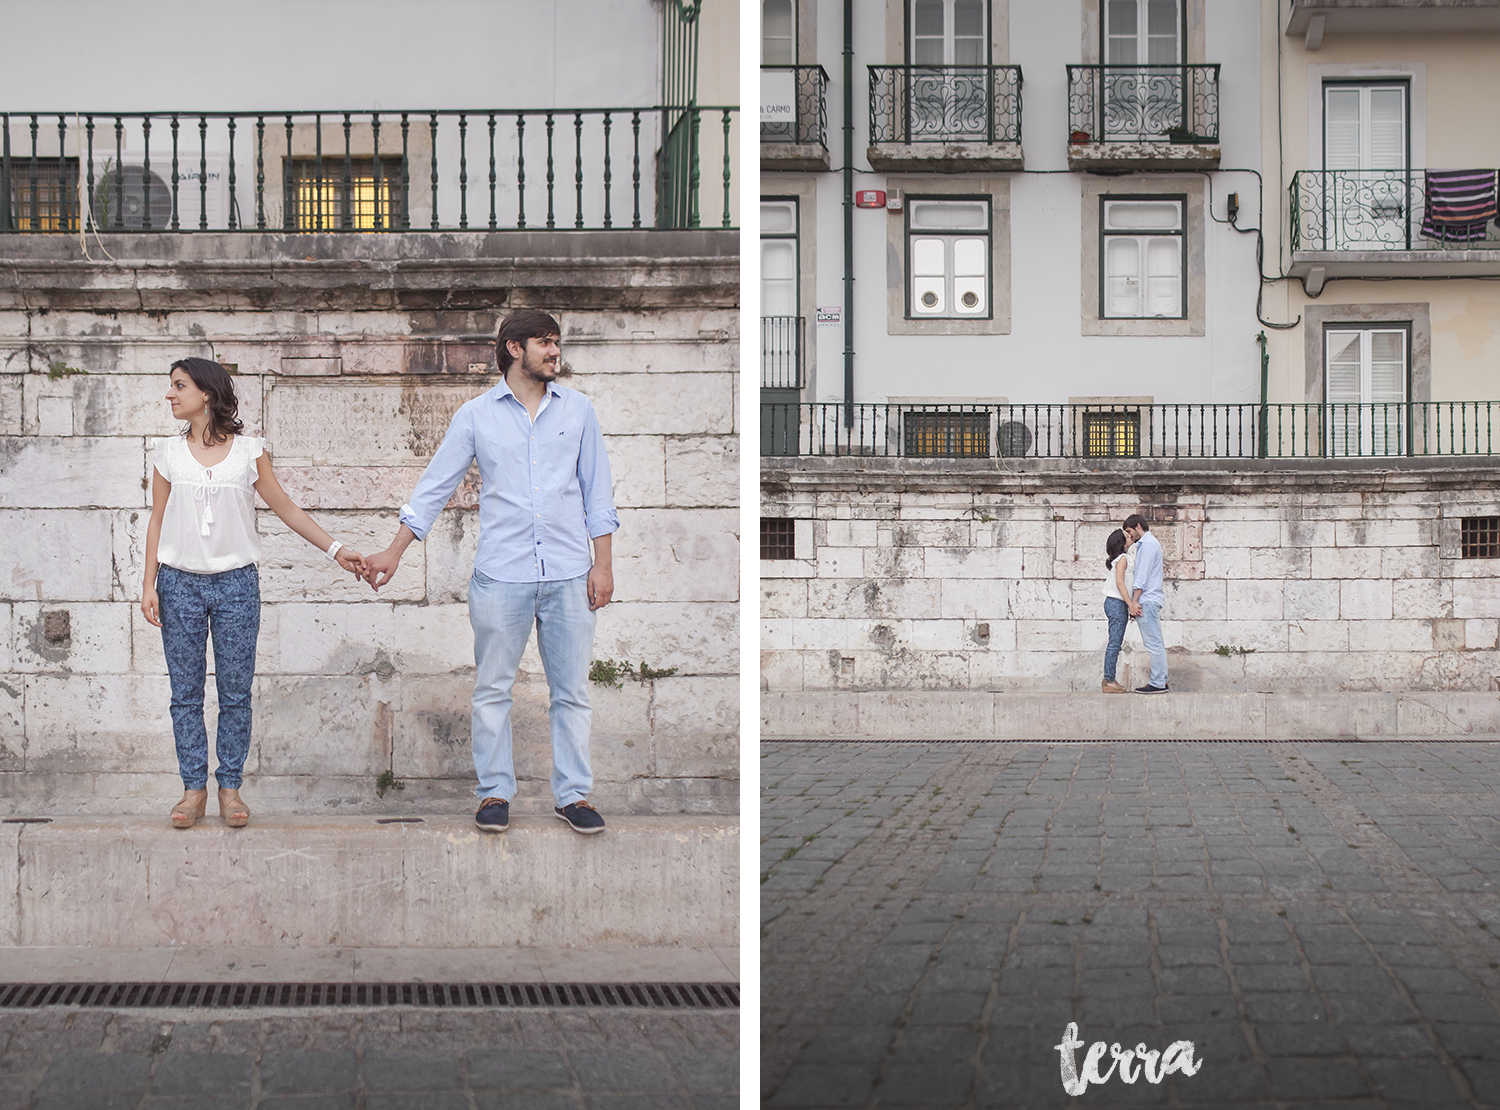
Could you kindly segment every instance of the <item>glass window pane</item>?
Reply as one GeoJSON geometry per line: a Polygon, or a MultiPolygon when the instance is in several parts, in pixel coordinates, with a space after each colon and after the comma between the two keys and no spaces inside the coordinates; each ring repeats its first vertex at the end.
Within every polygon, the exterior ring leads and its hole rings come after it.
{"type": "Polygon", "coordinates": [[[1180,277],[1180,266],[1181,240],[1176,238],[1152,238],[1147,245],[1148,273],[1154,277],[1170,277],[1174,279],[1180,277]]]}
{"type": "Polygon", "coordinates": [[[777,202],[767,203],[763,202],[761,206],[761,234],[787,234],[796,232],[795,204],[787,202],[777,202]]]}
{"type": "Polygon", "coordinates": [[[1331,403],[1357,403],[1360,399],[1360,357],[1361,335],[1356,331],[1328,331],[1326,339],[1328,354],[1325,377],[1327,401],[1331,403]]]}
{"type": "Polygon", "coordinates": [[[944,272],[944,244],[942,239],[922,238],[912,240],[912,273],[918,276],[942,276],[944,272]]]}
{"type": "Polygon", "coordinates": [[[1148,0],[1147,15],[1148,34],[1152,36],[1171,36],[1175,40],[1178,30],[1178,11],[1177,0],[1148,0]]]}
{"type": "Polygon", "coordinates": [[[982,0],[954,0],[954,33],[956,37],[982,37],[984,33],[984,14],[982,0]]]}
{"type": "Polygon", "coordinates": [[[985,272],[985,260],[987,241],[979,238],[964,238],[954,241],[954,272],[956,276],[983,276],[985,272]]]}
{"type": "Polygon", "coordinates": [[[1106,229],[1176,229],[1181,227],[1179,202],[1106,202],[1106,229]]]}
{"type": "Polygon", "coordinates": [[[914,0],[912,26],[914,35],[922,37],[942,37],[944,30],[944,6],[941,0],[914,0]]]}
{"type": "Polygon", "coordinates": [[[763,0],[762,64],[771,65],[793,64],[795,60],[794,23],[792,0],[763,0]]]}
{"type": "Polygon", "coordinates": [[[768,280],[795,278],[795,259],[796,255],[794,242],[790,240],[763,240],[761,245],[762,249],[762,278],[768,280]]]}
{"type": "Polygon", "coordinates": [[[1131,238],[1117,238],[1106,241],[1106,316],[1139,316],[1140,312],[1139,243],[1131,238]]]}
{"type": "Polygon", "coordinates": [[[1370,133],[1369,168],[1404,168],[1406,160],[1405,91],[1400,88],[1377,88],[1369,90],[1370,110],[1370,133]]]}
{"type": "Polygon", "coordinates": [[[950,203],[916,202],[912,205],[912,226],[924,228],[951,228],[988,229],[987,206],[982,203],[950,203]]]}
{"type": "Polygon", "coordinates": [[[964,38],[954,40],[954,65],[975,66],[984,64],[983,41],[977,38],[964,38]]]}
{"type": "Polygon", "coordinates": [[[1107,24],[1107,34],[1112,37],[1134,37],[1137,33],[1137,0],[1108,0],[1106,12],[1107,24]]]}
{"type": "Polygon", "coordinates": [[[1359,88],[1325,88],[1325,119],[1324,123],[1325,169],[1361,169],[1361,97],[1359,88]]]}

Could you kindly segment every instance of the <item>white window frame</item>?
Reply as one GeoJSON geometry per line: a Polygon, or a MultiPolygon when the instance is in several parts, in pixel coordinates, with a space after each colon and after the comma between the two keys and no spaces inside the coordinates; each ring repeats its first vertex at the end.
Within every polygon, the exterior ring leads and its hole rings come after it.
{"type": "Polygon", "coordinates": [[[1349,455],[1352,439],[1356,454],[1397,455],[1405,454],[1407,417],[1406,408],[1411,386],[1411,328],[1405,324],[1348,325],[1343,323],[1324,327],[1324,401],[1327,406],[1326,425],[1328,454],[1341,457],[1349,455]],[[1376,396],[1374,385],[1374,337],[1379,334],[1398,335],[1401,341],[1401,356],[1398,395],[1376,396]],[[1335,340],[1351,335],[1359,336],[1358,380],[1354,389],[1339,389],[1334,380],[1333,355],[1335,340]],[[1389,410],[1376,407],[1382,405],[1394,406],[1389,410]],[[1349,405],[1358,406],[1352,413],[1349,405]]]}
{"type": "Polygon", "coordinates": [[[772,0],[762,0],[761,41],[761,65],[796,65],[798,58],[798,0],[775,0],[774,2],[787,4],[791,11],[791,21],[789,42],[790,56],[788,61],[770,61],[767,57],[767,44],[773,41],[781,41],[780,35],[774,40],[766,33],[768,22],[765,17],[765,8],[772,0]]]}
{"type": "Polygon", "coordinates": [[[916,57],[916,6],[919,0],[907,0],[906,11],[907,34],[906,56],[909,65],[920,66],[989,65],[991,57],[991,5],[989,0],[979,0],[982,16],[981,30],[978,38],[981,46],[979,62],[975,63],[960,63],[955,60],[956,53],[955,0],[926,0],[941,3],[943,7],[942,61],[917,62],[916,57]]]}
{"type": "Polygon", "coordinates": [[[906,222],[906,318],[921,320],[957,319],[966,320],[989,319],[993,317],[993,274],[992,257],[993,211],[990,196],[955,196],[907,197],[904,207],[906,222]],[[982,205],[984,210],[982,226],[977,223],[972,227],[925,228],[913,225],[916,215],[924,206],[953,207],[982,205]],[[926,254],[933,242],[941,243],[943,272],[917,272],[917,254],[920,246],[926,254]],[[933,308],[926,307],[921,299],[929,294],[935,294],[939,301],[933,308]],[[974,295],[980,303],[973,306],[963,305],[965,295],[974,295]],[[974,273],[976,248],[979,273],[974,273]]]}
{"type": "Polygon", "coordinates": [[[1186,237],[1186,197],[1179,195],[1107,195],[1101,197],[1099,216],[1100,239],[1099,256],[1099,313],[1101,319],[1131,319],[1154,320],[1185,319],[1187,314],[1186,237]],[[1150,256],[1152,243],[1171,240],[1176,246],[1176,278],[1177,312],[1173,314],[1147,313],[1147,287],[1152,275],[1141,272],[1150,256]],[[1119,241],[1133,241],[1136,245],[1137,270],[1133,277],[1126,277],[1136,285],[1137,297],[1135,312],[1111,312],[1110,282],[1113,276],[1110,272],[1111,257],[1110,244],[1119,241]],[[1131,204],[1175,205],[1177,215],[1176,228],[1110,229],[1109,214],[1114,206],[1131,204]]]}
{"type": "Polygon", "coordinates": [[[1134,0],[1137,11],[1136,24],[1137,61],[1133,63],[1115,62],[1110,59],[1110,41],[1111,37],[1110,28],[1110,10],[1111,0],[1100,0],[1101,47],[1100,56],[1105,65],[1184,64],[1186,56],[1186,31],[1184,15],[1184,0],[1175,0],[1174,25],[1175,52],[1171,63],[1148,63],[1143,58],[1149,58],[1149,36],[1148,21],[1150,0],[1134,0]],[[1142,46],[1146,49],[1143,55],[1142,46]]]}

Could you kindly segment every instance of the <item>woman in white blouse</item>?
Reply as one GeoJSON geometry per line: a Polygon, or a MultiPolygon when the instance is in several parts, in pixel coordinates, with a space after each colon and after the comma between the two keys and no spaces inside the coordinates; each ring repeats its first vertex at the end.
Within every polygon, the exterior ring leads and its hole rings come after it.
{"type": "Polygon", "coordinates": [[[233,828],[248,824],[249,811],[239,794],[251,730],[251,695],[260,613],[257,563],[262,553],[254,515],[255,492],[293,530],[357,577],[363,572],[362,556],[334,540],[286,495],[274,475],[264,439],[244,436],[232,379],[222,365],[205,359],[189,358],[172,363],[168,396],[174,417],[187,423],[182,435],[158,442],[154,456],[151,519],[148,527],[142,609],[147,621],[161,628],[171,687],[171,716],[185,796],[170,812],[173,826],[188,829],[207,809],[207,738],[203,714],[207,637],[212,629],[219,711],[216,741],[218,797],[221,817],[233,828]]]}

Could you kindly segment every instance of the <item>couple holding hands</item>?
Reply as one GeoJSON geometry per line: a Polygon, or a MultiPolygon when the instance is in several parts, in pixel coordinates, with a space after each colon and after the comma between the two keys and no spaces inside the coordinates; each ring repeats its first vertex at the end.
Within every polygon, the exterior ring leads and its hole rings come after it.
{"type": "Polygon", "coordinates": [[[251,735],[251,698],[260,614],[255,494],[295,532],[376,591],[394,576],[406,547],[425,537],[472,462],[481,474],[480,535],[468,601],[475,642],[476,677],[472,708],[473,755],[478,779],[476,824],[486,832],[505,832],[515,791],[510,714],[514,680],[533,625],[549,686],[555,814],[580,833],[602,833],[605,821],[586,800],[590,789],[588,677],[596,613],[613,597],[611,539],[619,524],[602,433],[590,400],[558,383],[560,326],[548,313],[521,309],[503,321],[495,344],[501,382],[460,408],[407,504],[401,506],[399,531],[386,551],[365,557],[334,539],[291,500],[275,478],[265,440],[244,435],[232,378],[222,365],[192,357],[172,363],[167,398],[184,431],[156,445],[141,610],[161,630],[171,687],[170,711],[184,793],[169,815],[174,827],[189,828],[206,813],[208,763],[203,709],[208,636],[212,631],[219,710],[216,743],[219,812],[229,827],[244,827],[250,812],[239,793],[251,735]]]}
{"type": "Polygon", "coordinates": [[[1160,544],[1150,533],[1148,524],[1139,514],[1132,514],[1106,539],[1104,605],[1109,631],[1104,663],[1103,693],[1125,693],[1128,689],[1116,679],[1117,663],[1128,622],[1134,618],[1151,659],[1151,669],[1148,683],[1135,689],[1135,693],[1156,694],[1168,691],[1167,659],[1160,621],[1163,593],[1163,560],[1160,544]]]}

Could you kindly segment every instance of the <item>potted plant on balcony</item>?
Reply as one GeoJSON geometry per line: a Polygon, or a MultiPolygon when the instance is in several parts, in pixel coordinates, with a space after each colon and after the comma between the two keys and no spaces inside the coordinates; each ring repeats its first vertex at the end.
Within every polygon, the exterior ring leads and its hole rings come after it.
{"type": "Polygon", "coordinates": [[[1091,136],[1089,132],[1080,129],[1075,129],[1070,134],[1069,142],[1073,144],[1078,144],[1089,143],[1091,136]]]}

